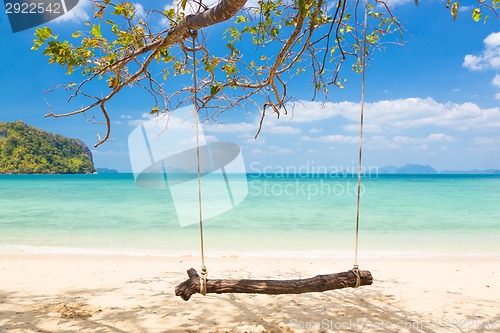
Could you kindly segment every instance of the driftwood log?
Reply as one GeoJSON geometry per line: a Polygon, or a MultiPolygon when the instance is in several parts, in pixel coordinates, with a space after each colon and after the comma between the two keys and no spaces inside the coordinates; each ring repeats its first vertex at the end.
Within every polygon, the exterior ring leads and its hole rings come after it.
{"type": "MultiPolygon", "coordinates": [[[[356,274],[351,270],[349,271],[334,274],[318,275],[312,278],[289,280],[263,280],[243,279],[239,280],[221,279],[207,279],[206,293],[226,293],[277,294],[298,294],[312,292],[319,292],[356,286],[357,280],[356,274]]],[[[189,278],[175,287],[175,292],[176,296],[180,296],[183,300],[188,301],[192,295],[200,292],[200,277],[195,269],[191,268],[187,272],[189,278]]],[[[373,279],[370,271],[359,271],[361,286],[367,285],[371,285],[373,279]]]]}

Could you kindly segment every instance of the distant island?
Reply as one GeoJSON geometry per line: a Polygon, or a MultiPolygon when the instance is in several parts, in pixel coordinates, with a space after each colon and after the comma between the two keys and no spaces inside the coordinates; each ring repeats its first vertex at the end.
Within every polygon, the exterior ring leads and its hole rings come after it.
{"type": "Polygon", "coordinates": [[[81,140],[68,138],[58,134],[53,134],[28,125],[21,121],[9,122],[11,123],[0,122],[0,174],[84,174],[95,173],[96,169],[93,163],[91,150],[81,140]]]}
{"type": "Polygon", "coordinates": [[[402,167],[390,166],[386,166],[379,169],[379,174],[500,174],[500,170],[496,169],[478,170],[466,170],[462,171],[452,170],[448,170],[438,171],[432,167],[428,165],[414,164],[406,164],[402,167]]]}
{"type": "Polygon", "coordinates": [[[118,170],[114,169],[106,168],[97,168],[97,173],[100,174],[114,174],[119,173],[118,170]]]}

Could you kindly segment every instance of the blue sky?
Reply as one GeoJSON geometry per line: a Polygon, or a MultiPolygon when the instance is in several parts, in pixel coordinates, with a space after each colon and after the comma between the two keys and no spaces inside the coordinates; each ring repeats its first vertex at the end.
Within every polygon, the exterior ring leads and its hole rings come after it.
{"type": "MultiPolygon", "coordinates": [[[[404,46],[387,45],[384,50],[375,52],[367,69],[364,159],[366,166],[402,165],[406,163],[428,164],[439,170],[448,169],[458,170],[500,168],[500,20],[492,17],[485,23],[476,23],[469,18],[472,10],[464,1],[458,20],[454,21],[442,1],[421,1],[417,8],[412,0],[389,2],[406,30],[404,46]]],[[[291,116],[278,119],[267,118],[263,131],[257,140],[253,139],[258,127],[259,115],[253,110],[231,110],[219,119],[220,123],[206,126],[206,134],[212,140],[227,140],[240,144],[247,165],[283,167],[291,165],[327,166],[347,169],[355,167],[357,157],[360,90],[359,76],[345,72],[348,81],[345,89],[330,89],[328,103],[310,102],[311,88],[299,79],[290,82],[288,89],[298,101],[291,116]]],[[[87,122],[81,116],[57,119],[43,117],[49,109],[44,97],[59,111],[64,110],[64,102],[67,96],[59,92],[46,95],[44,91],[59,83],[69,82],[63,69],[50,65],[40,52],[31,51],[34,29],[13,34],[8,24],[7,15],[2,11],[0,18],[1,61],[0,66],[1,121],[21,120],[45,130],[81,139],[91,147],[97,140],[97,133],[103,134],[103,128],[87,122]]],[[[113,122],[112,136],[113,140],[93,150],[95,166],[113,168],[125,172],[130,171],[127,137],[133,129],[148,118],[147,114],[152,106],[142,101],[138,92],[126,91],[108,106],[113,122]]],[[[91,7],[84,0],[76,8],[57,21],[47,24],[56,33],[69,36],[73,31],[86,28],[85,23],[92,16],[91,7]]],[[[166,85],[171,89],[177,88],[168,81],[166,85]]]]}

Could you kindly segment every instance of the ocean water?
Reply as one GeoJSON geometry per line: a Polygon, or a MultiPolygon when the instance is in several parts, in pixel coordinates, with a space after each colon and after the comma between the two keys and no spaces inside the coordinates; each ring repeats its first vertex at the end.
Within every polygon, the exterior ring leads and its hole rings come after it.
{"type": "MultiPolygon", "coordinates": [[[[0,253],[74,253],[148,255],[170,256],[177,255],[199,255],[199,231],[197,222],[181,228],[171,194],[168,190],[144,189],[136,185],[132,174],[111,174],[107,175],[0,175],[0,253]]],[[[388,256],[411,256],[500,255],[500,175],[378,175],[363,177],[362,185],[359,245],[359,257],[388,256]]],[[[242,203],[224,213],[204,222],[205,251],[207,256],[239,255],[248,256],[352,257],[354,252],[357,179],[351,175],[300,175],[296,176],[244,174],[239,181],[248,185],[248,195],[242,203]]],[[[195,200],[183,206],[196,211],[199,205],[195,200]]]]}

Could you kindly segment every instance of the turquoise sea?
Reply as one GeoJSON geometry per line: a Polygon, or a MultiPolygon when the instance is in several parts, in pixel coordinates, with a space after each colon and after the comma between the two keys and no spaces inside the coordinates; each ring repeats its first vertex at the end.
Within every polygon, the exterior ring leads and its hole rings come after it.
{"type": "MultiPolygon", "coordinates": [[[[199,255],[199,232],[197,222],[181,228],[169,190],[144,189],[136,185],[132,174],[97,175],[0,175],[0,253],[68,253],[154,255],[199,255]]],[[[500,255],[500,175],[378,175],[362,178],[360,229],[360,257],[387,256],[411,256],[500,255]]],[[[261,256],[352,257],[354,249],[356,202],[356,178],[351,175],[320,175],[316,174],[295,176],[247,174],[241,176],[241,182],[248,181],[248,195],[241,204],[226,212],[204,222],[206,256],[236,255],[241,256],[261,256]]],[[[188,209],[198,210],[197,201],[187,204],[188,209]]]]}

